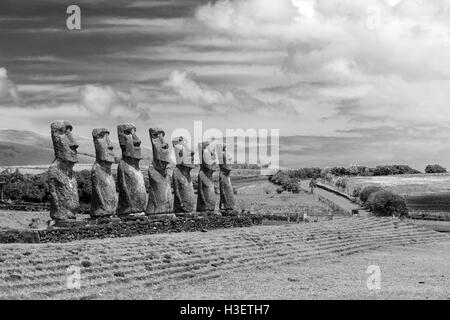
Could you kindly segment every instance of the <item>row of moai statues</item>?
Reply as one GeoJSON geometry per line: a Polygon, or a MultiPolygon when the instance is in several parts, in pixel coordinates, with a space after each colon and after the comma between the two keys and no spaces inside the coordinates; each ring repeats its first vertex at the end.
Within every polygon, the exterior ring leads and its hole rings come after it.
{"type": "MultiPolygon", "coordinates": [[[[92,131],[96,160],[91,170],[92,189],[91,218],[132,215],[144,212],[149,217],[191,216],[197,213],[218,214],[215,210],[216,202],[214,183],[212,177],[214,172],[219,168],[219,188],[220,192],[219,211],[222,215],[235,215],[235,200],[230,178],[231,169],[229,156],[224,145],[206,142],[200,143],[201,163],[198,178],[198,189],[196,202],[190,171],[194,168],[194,155],[184,137],[178,137],[172,141],[176,162],[175,168],[172,164],[171,149],[166,141],[164,129],[150,127],[149,131],[153,155],[153,163],[148,169],[149,184],[148,197],[143,175],[138,164],[142,158],[141,142],[136,133],[136,127],[132,124],[119,124],[117,130],[122,156],[118,163],[117,174],[117,182],[118,196],[116,190],[116,183],[111,170],[112,164],[116,162],[110,137],[110,132],[104,128],[97,128],[92,131]]],[[[48,170],[51,203],[49,216],[56,221],[73,221],[79,206],[78,189],[73,167],[78,162],[77,155],[78,146],[72,134],[73,127],[69,121],[60,120],[51,123],[51,133],[55,154],[55,161],[48,170]]]]}

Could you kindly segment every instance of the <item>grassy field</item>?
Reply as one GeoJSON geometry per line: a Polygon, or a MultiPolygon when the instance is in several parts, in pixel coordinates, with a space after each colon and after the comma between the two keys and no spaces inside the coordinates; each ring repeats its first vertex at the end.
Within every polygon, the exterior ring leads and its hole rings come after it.
{"type": "Polygon", "coordinates": [[[290,213],[292,216],[298,213],[302,216],[304,212],[310,216],[325,216],[329,214],[330,209],[324,204],[318,201],[316,197],[308,193],[303,192],[296,194],[285,192],[281,194],[277,194],[276,190],[278,186],[271,183],[266,180],[255,183],[242,186],[238,188],[238,193],[236,196],[237,207],[248,210],[253,213],[267,215],[285,215],[290,213]]]}
{"type": "Polygon", "coordinates": [[[413,175],[378,176],[368,177],[353,177],[349,178],[348,188],[347,192],[351,193],[354,188],[358,186],[373,185],[379,185],[385,188],[393,191],[398,194],[410,196],[429,194],[450,192],[450,174],[415,174],[413,175]]]}
{"type": "MultiPolygon", "coordinates": [[[[175,291],[173,287],[165,287],[151,295],[153,299],[279,299],[287,300],[342,299],[450,299],[450,271],[448,267],[449,257],[441,254],[450,250],[450,241],[440,243],[418,244],[411,246],[393,246],[361,252],[353,255],[338,257],[328,260],[325,264],[323,259],[306,261],[300,264],[294,263],[287,263],[281,266],[265,266],[241,272],[227,272],[217,278],[198,283],[184,284],[177,286],[175,291]],[[368,290],[367,285],[367,269],[369,264],[378,265],[381,271],[381,290],[368,290]]],[[[143,297],[151,297],[149,292],[142,291],[143,297]]]]}
{"type": "Polygon", "coordinates": [[[450,174],[416,174],[414,175],[380,176],[372,177],[353,177],[349,179],[346,192],[352,195],[352,191],[359,186],[374,185],[378,185],[392,191],[405,197],[412,216],[440,220],[450,220],[450,174]]]}
{"type": "MultiPolygon", "coordinates": [[[[284,284],[288,282],[300,292],[306,287],[323,296],[327,294],[326,290],[317,286],[318,277],[336,280],[328,282],[329,298],[340,298],[339,288],[347,289],[337,281],[343,277],[355,278],[356,274],[351,262],[340,266],[337,262],[351,255],[386,248],[390,252],[391,245],[404,246],[448,241],[448,236],[424,229],[390,218],[364,218],[340,217],[330,221],[216,230],[208,232],[195,232],[151,235],[135,237],[82,241],[60,244],[14,244],[0,245],[0,299],[103,299],[214,298],[262,298],[286,299],[295,298],[284,284]],[[71,287],[73,272],[79,274],[80,288],[71,287]],[[213,294],[210,280],[221,285],[213,294]],[[234,286],[225,285],[229,278],[231,283],[243,282],[234,286]]],[[[442,286],[441,290],[448,290],[448,267],[448,247],[434,252],[433,256],[442,260],[441,265],[446,267],[436,271],[425,255],[421,255],[424,267],[416,281],[424,280],[442,286]],[[441,270],[446,270],[443,279],[436,283],[432,277],[441,277],[441,270]]],[[[359,262],[360,274],[364,274],[368,265],[379,263],[385,272],[402,276],[410,267],[399,267],[400,271],[389,271],[390,261],[396,257],[388,254],[382,259],[375,259],[369,255],[359,262]]],[[[415,282],[413,288],[404,287],[407,292],[424,288],[415,282]]],[[[423,290],[421,298],[431,294],[423,290]]],[[[410,261],[399,259],[398,264],[410,261]]]]}

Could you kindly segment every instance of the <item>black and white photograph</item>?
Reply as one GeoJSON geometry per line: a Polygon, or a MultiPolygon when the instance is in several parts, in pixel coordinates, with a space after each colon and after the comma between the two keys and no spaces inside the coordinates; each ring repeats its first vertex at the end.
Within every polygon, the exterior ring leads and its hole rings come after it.
{"type": "Polygon", "coordinates": [[[450,73],[450,0],[0,0],[0,300],[142,300],[173,301],[165,306],[166,318],[269,318],[278,315],[277,302],[309,300],[450,300],[450,73]]]}

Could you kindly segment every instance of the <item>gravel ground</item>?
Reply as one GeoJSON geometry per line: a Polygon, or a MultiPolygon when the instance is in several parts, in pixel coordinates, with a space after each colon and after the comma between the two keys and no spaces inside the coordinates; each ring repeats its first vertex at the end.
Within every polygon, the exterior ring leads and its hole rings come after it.
{"type": "Polygon", "coordinates": [[[450,299],[450,240],[448,242],[407,246],[394,246],[337,258],[331,261],[317,260],[305,262],[300,265],[286,265],[278,267],[266,267],[262,264],[260,269],[254,271],[226,273],[219,278],[172,287],[168,286],[150,295],[140,291],[139,296],[145,299],[450,299]],[[368,290],[367,285],[368,274],[366,272],[369,265],[376,265],[380,267],[381,273],[381,290],[368,290]]]}

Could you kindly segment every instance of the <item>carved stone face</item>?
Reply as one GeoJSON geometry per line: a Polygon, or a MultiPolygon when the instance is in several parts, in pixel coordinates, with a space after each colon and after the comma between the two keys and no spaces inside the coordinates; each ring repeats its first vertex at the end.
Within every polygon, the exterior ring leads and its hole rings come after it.
{"type": "Polygon", "coordinates": [[[178,137],[173,140],[172,141],[175,153],[176,163],[178,165],[182,165],[188,167],[193,168],[195,167],[194,162],[194,157],[195,153],[191,151],[191,150],[186,140],[182,137],[178,137]]]}
{"type": "Polygon", "coordinates": [[[215,143],[203,142],[199,144],[199,150],[201,150],[202,154],[202,166],[208,169],[213,171],[217,170],[218,166],[218,159],[216,151],[216,148],[217,144],[215,143]]]}
{"type": "Polygon", "coordinates": [[[109,137],[110,133],[107,129],[103,128],[97,128],[93,129],[92,133],[96,154],[96,158],[98,161],[102,161],[111,163],[115,163],[115,159],[113,151],[113,146],[111,142],[109,137]]]}
{"type": "Polygon", "coordinates": [[[152,144],[153,160],[153,164],[156,169],[163,169],[168,165],[166,164],[172,163],[171,155],[171,151],[168,144],[165,139],[165,132],[160,128],[149,128],[150,139],[152,144]]]}
{"type": "Polygon", "coordinates": [[[77,152],[78,145],[72,135],[72,130],[73,128],[70,122],[65,120],[58,120],[51,123],[51,133],[55,155],[56,158],[60,160],[69,162],[74,163],[78,163],[77,152]]]}
{"type": "Polygon", "coordinates": [[[231,166],[233,159],[230,153],[228,153],[227,148],[224,144],[223,146],[222,144],[221,149],[222,152],[219,159],[221,159],[221,161],[219,164],[220,169],[224,171],[231,171],[231,166]]]}
{"type": "Polygon", "coordinates": [[[126,157],[139,160],[142,159],[141,148],[140,149],[141,142],[136,133],[136,127],[130,123],[122,124],[117,126],[118,136],[119,142],[122,152],[122,157],[126,157]]]}

